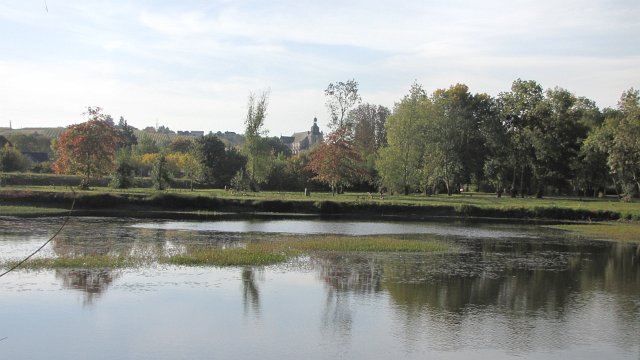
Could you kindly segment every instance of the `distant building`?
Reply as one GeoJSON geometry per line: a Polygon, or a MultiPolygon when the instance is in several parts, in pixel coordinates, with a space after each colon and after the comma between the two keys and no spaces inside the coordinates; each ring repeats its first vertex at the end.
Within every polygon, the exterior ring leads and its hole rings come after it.
{"type": "Polygon", "coordinates": [[[291,136],[281,136],[280,139],[284,144],[288,146],[291,151],[294,155],[311,148],[315,145],[323,140],[323,133],[319,129],[317,122],[317,118],[314,118],[314,122],[311,127],[310,131],[300,132],[295,133],[291,136]]]}
{"type": "Polygon", "coordinates": [[[202,137],[206,134],[205,133],[204,131],[177,131],[177,134],[180,135],[185,136],[202,137]]]}

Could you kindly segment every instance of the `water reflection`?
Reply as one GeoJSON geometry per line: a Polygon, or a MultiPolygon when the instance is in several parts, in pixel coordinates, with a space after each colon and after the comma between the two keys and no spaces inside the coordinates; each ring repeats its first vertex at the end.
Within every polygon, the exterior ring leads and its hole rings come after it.
{"type": "Polygon", "coordinates": [[[257,285],[257,278],[263,278],[264,274],[263,269],[259,269],[252,267],[245,267],[241,269],[242,290],[242,297],[245,316],[246,316],[252,312],[255,317],[260,317],[260,296],[259,289],[257,285]]]}
{"type": "Polygon", "coordinates": [[[63,287],[67,289],[78,290],[83,291],[83,306],[89,306],[94,304],[100,297],[119,276],[118,273],[105,269],[55,269],[55,277],[61,281],[63,287]]]}

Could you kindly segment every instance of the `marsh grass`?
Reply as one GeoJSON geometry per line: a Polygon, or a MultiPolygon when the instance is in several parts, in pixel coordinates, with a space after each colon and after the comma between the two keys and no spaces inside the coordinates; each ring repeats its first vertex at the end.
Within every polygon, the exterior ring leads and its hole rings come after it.
{"type": "MultiPolygon", "coordinates": [[[[148,258],[135,257],[131,256],[95,255],[86,255],[82,256],[66,256],[47,258],[35,258],[28,261],[21,265],[22,268],[31,269],[62,268],[121,268],[138,266],[148,262],[148,258]]],[[[7,268],[11,267],[17,262],[13,261],[5,264],[7,268]]]]}
{"type": "Polygon", "coordinates": [[[607,222],[608,223],[580,224],[565,224],[549,226],[552,228],[569,231],[579,235],[602,240],[609,240],[627,242],[636,242],[640,243],[640,223],[607,222]]]}
{"type": "MultiPolygon", "coordinates": [[[[141,266],[155,263],[190,266],[263,266],[281,263],[298,256],[324,252],[346,253],[351,252],[366,252],[375,253],[404,252],[421,253],[455,251],[457,248],[453,245],[432,239],[426,239],[416,236],[407,238],[398,236],[363,236],[357,237],[333,235],[329,236],[313,236],[309,237],[279,236],[241,243],[237,246],[224,248],[217,246],[208,247],[198,246],[186,246],[183,252],[175,254],[149,254],[141,256],[134,253],[115,255],[78,255],[31,259],[22,266],[29,269],[58,268],[120,268],[141,266]]],[[[7,268],[11,266],[16,262],[1,264],[7,268]]]]}
{"type": "Polygon", "coordinates": [[[225,266],[268,265],[283,262],[297,256],[311,254],[317,252],[408,252],[421,253],[451,251],[455,250],[453,246],[443,242],[432,240],[404,239],[386,236],[382,237],[375,236],[365,237],[335,236],[317,236],[313,237],[291,237],[275,240],[266,240],[258,242],[250,242],[243,248],[205,248],[189,249],[184,253],[167,257],[162,261],[178,265],[204,265],[225,266]]]}
{"type": "Polygon", "coordinates": [[[18,206],[0,205],[0,216],[12,216],[33,215],[31,216],[40,215],[61,215],[69,212],[69,209],[53,208],[44,207],[26,206],[18,206]]]}

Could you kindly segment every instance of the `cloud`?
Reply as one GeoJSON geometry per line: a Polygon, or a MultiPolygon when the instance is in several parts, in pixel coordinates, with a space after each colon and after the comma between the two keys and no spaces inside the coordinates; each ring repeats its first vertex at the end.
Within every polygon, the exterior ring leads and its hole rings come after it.
{"type": "Polygon", "coordinates": [[[640,41],[636,35],[640,30],[640,4],[630,0],[578,0],[468,1],[454,0],[446,2],[406,1],[399,3],[378,0],[336,1],[218,1],[206,2],[186,0],[180,3],[159,1],[61,2],[50,3],[50,13],[26,1],[0,5],[0,31],[8,35],[0,38],[0,95],[3,99],[0,118],[34,125],[47,121],[53,125],[82,120],[82,107],[96,104],[116,116],[123,115],[137,127],[155,124],[155,120],[172,128],[241,131],[248,92],[270,87],[272,91],[267,126],[275,136],[306,129],[314,115],[326,122],[323,91],[328,83],[354,78],[360,82],[363,100],[390,106],[404,95],[415,79],[431,90],[464,81],[472,91],[494,94],[507,90],[516,77],[538,80],[545,87],[561,86],[597,101],[600,106],[614,106],[621,92],[640,83],[640,41]]]}

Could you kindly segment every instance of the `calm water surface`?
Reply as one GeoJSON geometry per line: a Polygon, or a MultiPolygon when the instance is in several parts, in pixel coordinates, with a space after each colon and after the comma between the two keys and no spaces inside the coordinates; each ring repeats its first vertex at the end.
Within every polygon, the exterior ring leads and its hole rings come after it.
{"type": "MultiPolygon", "coordinates": [[[[433,254],[320,254],[269,267],[237,267],[233,268],[154,266],[120,270],[66,269],[15,272],[0,279],[0,340],[0,359],[228,359],[330,359],[519,358],[542,359],[640,359],[640,250],[637,245],[572,239],[562,233],[531,226],[513,225],[353,222],[307,220],[192,222],[169,222],[126,219],[74,218],[62,234],[38,256],[81,254],[153,254],[179,252],[187,246],[228,246],[280,232],[291,234],[337,233],[342,234],[417,234],[426,239],[436,238],[459,245],[461,252],[433,254]]],[[[17,259],[29,253],[56,231],[62,219],[0,219],[0,260],[17,259]]]]}

